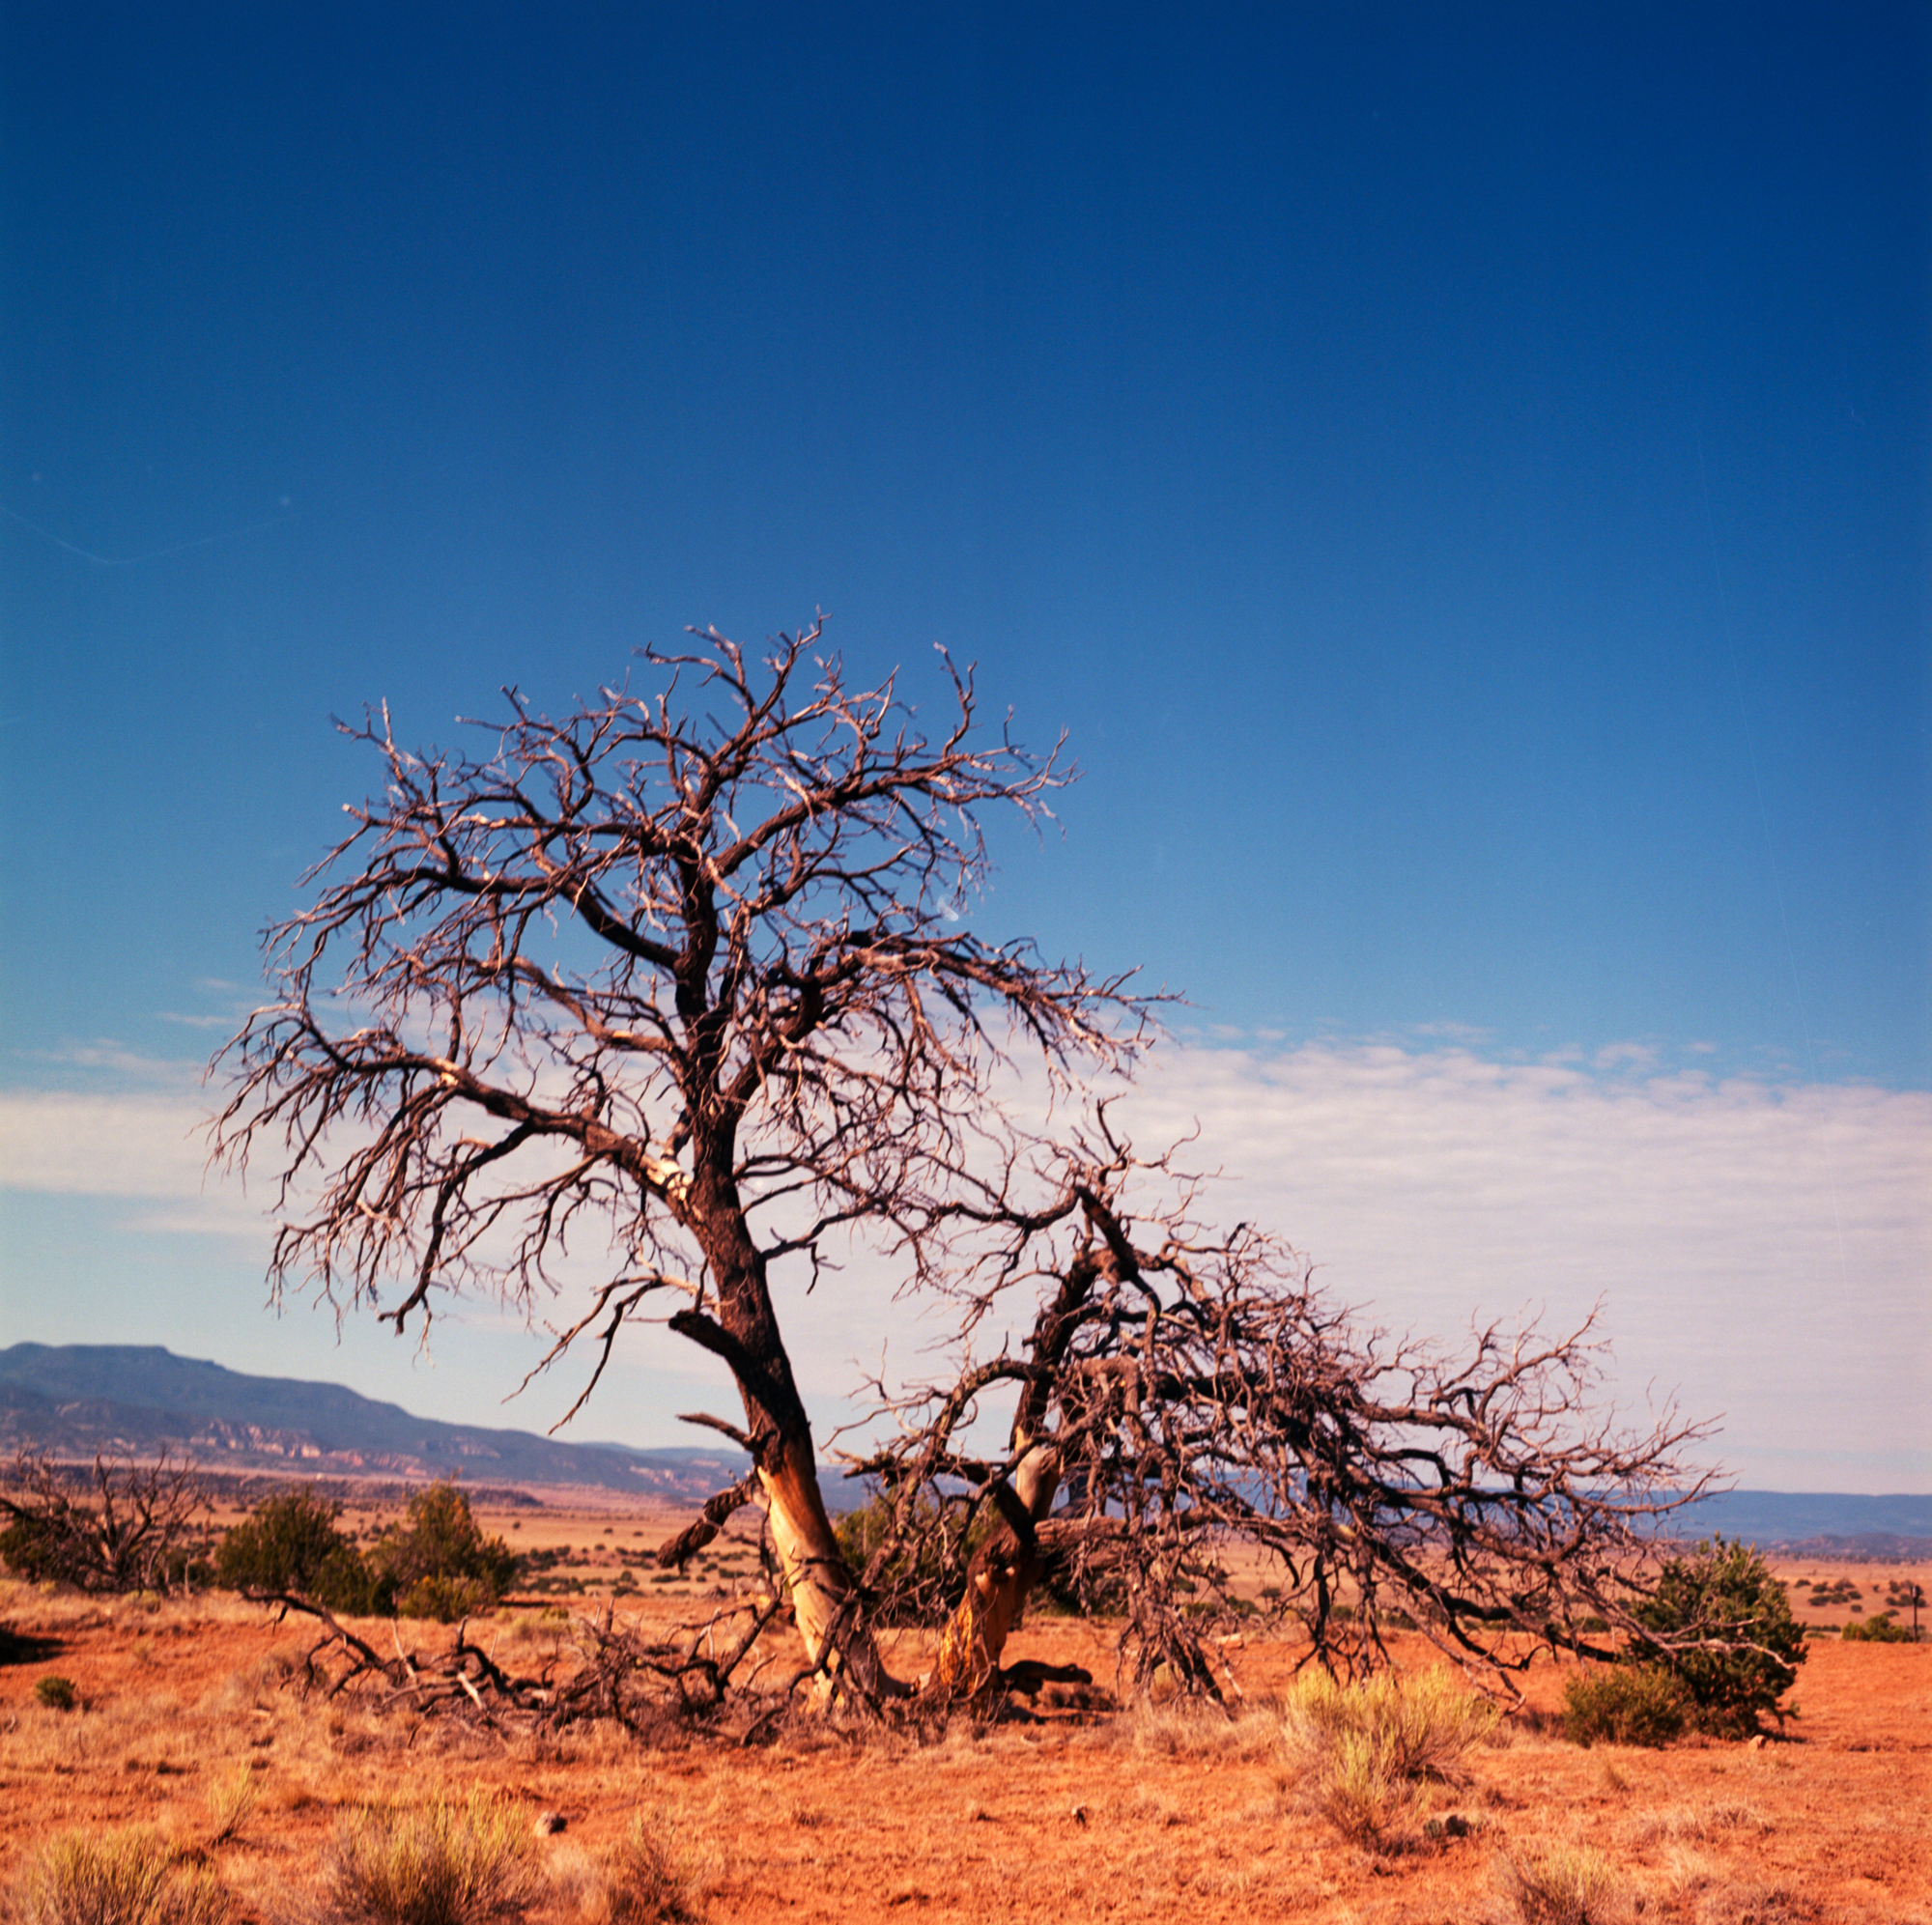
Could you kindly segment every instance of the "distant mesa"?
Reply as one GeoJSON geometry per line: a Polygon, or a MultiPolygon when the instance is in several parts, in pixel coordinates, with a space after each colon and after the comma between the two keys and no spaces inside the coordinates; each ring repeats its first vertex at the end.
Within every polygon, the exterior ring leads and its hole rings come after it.
{"type": "Polygon", "coordinates": [[[750,1459],[724,1448],[639,1450],[612,1444],[570,1444],[525,1431],[441,1424],[330,1383],[248,1375],[155,1346],[20,1345],[0,1349],[0,1449],[8,1457],[23,1445],[64,1458],[90,1458],[99,1451],[152,1457],[164,1447],[185,1452],[210,1470],[393,1479],[483,1475],[505,1484],[588,1486],[648,1494],[679,1502],[700,1501],[744,1476],[750,1459]]]}
{"type": "MultiPolygon", "coordinates": [[[[740,1479],[750,1464],[742,1454],[705,1447],[640,1451],[613,1444],[568,1444],[525,1431],[451,1425],[424,1419],[335,1384],[248,1375],[153,1346],[16,1345],[0,1350],[0,1449],[7,1457],[23,1444],[64,1458],[88,1459],[100,1450],[151,1457],[164,1446],[187,1452],[207,1470],[391,1480],[460,1475],[508,1485],[592,1486],[696,1504],[740,1479]]],[[[1932,1555],[1932,1496],[1730,1490],[1707,1498],[1669,1518],[1668,1536],[1692,1539],[1718,1534],[1791,1554],[1826,1559],[1921,1559],[1932,1555]]]]}
{"type": "Polygon", "coordinates": [[[1932,1556],[1932,1494],[1795,1493],[1741,1489],[1718,1493],[1673,1515],[1665,1527],[1672,1538],[1694,1539],[1719,1535],[1790,1556],[1855,1561],[1918,1561],[1932,1556]]]}

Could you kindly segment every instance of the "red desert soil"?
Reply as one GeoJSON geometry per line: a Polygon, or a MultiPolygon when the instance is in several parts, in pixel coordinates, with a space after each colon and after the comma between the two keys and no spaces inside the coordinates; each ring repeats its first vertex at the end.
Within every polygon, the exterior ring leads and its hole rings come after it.
{"type": "MultiPolygon", "coordinates": [[[[1433,1924],[1505,1917],[1493,1874],[1502,1853],[1551,1840],[1591,1846],[1616,1868],[1625,1916],[1723,1925],[1820,1920],[1932,1921],[1932,1647],[1815,1640],[1794,1696],[1802,1714],[1783,1742],[1583,1750],[1520,1723],[1472,1756],[1468,1782],[1432,1807],[1466,1820],[1467,1834],[1377,1857],[1348,1844],[1305,1801],[1267,1702],[1293,1671],[1292,1648],[1257,1645],[1235,1654],[1245,1700],[1235,1719],[1161,1709],[975,1730],[961,1721],[936,1739],[803,1728],[752,1750],[708,1740],[640,1748],[613,1727],[576,1728],[558,1739],[504,1738],[302,1695],[283,1679],[311,1637],[232,1599],[98,1600],[0,1582],[0,1621],[13,1634],[0,1668],[0,1884],[11,1881],[33,1844],[64,1828],[148,1822],[185,1848],[210,1845],[212,1801],[245,1773],[258,1796],[236,1837],[210,1852],[246,1918],[277,1924],[315,1915],[327,1844],[343,1809],[488,1789],[567,1821],[543,1846],[561,1875],[551,1918],[578,1925],[585,1861],[614,1844],[640,1806],[662,1816],[702,1877],[705,1917],[758,1920],[1264,1918],[1433,1924]],[[50,1673],[73,1680],[83,1707],[65,1714],[36,1702],[35,1683],[50,1673]]],[[[662,1518],[579,1508],[490,1517],[521,1549],[570,1543],[606,1591],[621,1556],[656,1540],[662,1518]]],[[[1009,1656],[1085,1664],[1103,1682],[1113,1675],[1105,1627],[1041,1618],[1024,1627],[1009,1656]]],[[[483,1628],[505,1656],[536,1656],[557,1626],[535,1605],[502,1610],[483,1628]]],[[[1868,1612],[1887,1580],[1926,1571],[1795,1564],[1781,1574],[1861,1584],[1868,1612]]],[[[689,1606],[691,1586],[649,1588],[619,1598],[656,1618],[689,1606]]],[[[1528,1675],[1529,1702],[1547,1714],[1560,1704],[1564,1672],[1547,1663],[1528,1675]]],[[[414,1624],[405,1634],[427,1649],[440,1628],[414,1624]]]]}

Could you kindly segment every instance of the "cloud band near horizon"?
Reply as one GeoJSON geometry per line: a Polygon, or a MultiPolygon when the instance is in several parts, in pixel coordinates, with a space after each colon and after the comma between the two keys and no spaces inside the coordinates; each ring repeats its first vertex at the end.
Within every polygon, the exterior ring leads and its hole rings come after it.
{"type": "MultiPolygon", "coordinates": [[[[1599,1303],[1614,1353],[1608,1384],[1628,1410],[1675,1396],[1687,1416],[1723,1418],[1713,1452],[1747,1483],[1787,1488],[1932,1489],[1932,1352],[1925,1315],[1932,1269],[1932,1093],[1854,1084],[1789,1084],[1643,1071],[1634,1054],[1600,1072],[1563,1063],[1496,1062],[1472,1050],[1321,1043],[1276,1052],[1176,1046],[1155,1057],[1123,1111],[1144,1149],[1200,1132],[1182,1160],[1218,1175],[1202,1200],[1209,1217],[1259,1221],[1309,1256],[1321,1285],[1378,1323],[1452,1342],[1473,1319],[1577,1324],[1599,1303]]],[[[260,1201],[203,1172],[203,1092],[166,1088],[129,1092],[0,1091],[0,1188],[46,1198],[127,1198],[134,1234],[200,1233],[268,1245],[260,1201]]],[[[846,1313],[793,1331],[797,1364],[814,1401],[847,1394],[850,1358],[927,1339],[886,1289],[854,1276],[846,1313]]],[[[99,1341],[89,1278],[74,1276],[60,1289],[74,1327],[62,1341],[99,1341]]]]}

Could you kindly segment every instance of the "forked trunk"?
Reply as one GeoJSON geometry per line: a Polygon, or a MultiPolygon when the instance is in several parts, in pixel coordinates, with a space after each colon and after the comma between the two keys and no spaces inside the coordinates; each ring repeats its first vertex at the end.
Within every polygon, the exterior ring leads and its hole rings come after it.
{"type": "MultiPolygon", "coordinates": [[[[1037,1317],[1029,1348],[1043,1372],[1030,1382],[1019,1400],[1010,1439],[1019,1457],[1009,1481],[993,1491],[1002,1514],[1001,1527],[971,1561],[965,1594],[949,1622],[926,1689],[947,1703],[976,1694],[997,1676],[1008,1638],[1019,1621],[1043,1566],[1037,1527],[1048,1517],[1060,1486],[1062,1457],[1047,1430],[1050,1375],[1062,1366],[1078,1323],[1077,1314],[1098,1277],[1134,1259],[1111,1216],[1112,1239],[1103,1253],[1084,1253],[1068,1266],[1055,1296],[1037,1317]]],[[[1100,1207],[1090,1198],[1090,1217],[1100,1207]]]]}
{"type": "Polygon", "coordinates": [[[738,1383],[758,1477],[766,1498],[773,1540],[809,1661],[818,1672],[813,1694],[822,1705],[840,1693],[863,1703],[904,1694],[905,1687],[886,1673],[860,1598],[827,1514],[818,1486],[810,1427],[777,1323],[762,1256],[749,1234],[724,1158],[699,1160],[695,1185],[697,1226],[718,1285],[717,1320],[693,1310],[672,1316],[670,1326],[726,1360],[738,1383]]]}

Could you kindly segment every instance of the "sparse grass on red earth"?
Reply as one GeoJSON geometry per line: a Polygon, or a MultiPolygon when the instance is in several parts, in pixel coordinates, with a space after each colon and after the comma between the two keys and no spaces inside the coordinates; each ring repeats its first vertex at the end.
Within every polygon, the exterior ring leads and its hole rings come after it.
{"type": "MultiPolygon", "coordinates": [[[[1387,1921],[1680,1920],[1690,1925],[1932,1919],[1932,1647],[1814,1639],[1788,1737],[1754,1745],[1690,1739],[1661,1750],[1568,1743],[1559,1735],[1567,1667],[1538,1665],[1525,1680],[1532,1716],[1458,1728],[1452,1692],[1426,1720],[1455,1743],[1397,1772],[1379,1823],[1345,1837],[1309,1732],[1319,1711],[1293,1712],[1293,1649],[1254,1644],[1234,1654],[1242,1695],[1231,1715],[1169,1705],[1101,1715],[1056,1709],[1042,1722],[858,1736],[801,1723],[751,1749],[698,1737],[641,1747],[608,1724],[506,1738],[298,1688],[305,1629],[230,1599],[90,1599],[0,1582],[0,1883],[14,1918],[51,1925],[33,1868],[50,1842],[147,1834],[186,1893],[215,1880],[239,1925],[347,1921],[343,1845],[440,1811],[494,1814],[527,1846],[533,1881],[511,1893],[538,1925],[648,1925],[655,1917],[727,1920],[1121,1919],[1387,1921]],[[64,1711],[36,1693],[43,1676],[71,1679],[77,1702],[64,1711]]],[[[522,1538],[572,1545],[575,1570],[608,1595],[639,1525],[624,1515],[525,1520],[522,1538]]],[[[1047,1617],[1029,1622],[1008,1654],[1112,1674],[1106,1627],[1047,1617]]],[[[500,1611],[479,1628],[507,1656],[556,1636],[554,1609],[576,1596],[500,1611]]],[[[668,1619],[729,1571],[675,1587],[638,1586],[618,1603],[668,1619]]],[[[1400,1653],[1419,1676],[1437,1660],[1415,1639],[1400,1653]]],[[[427,1650],[446,1632],[410,1624],[403,1638],[427,1650]]],[[[387,1623],[360,1625],[387,1647],[387,1623]]],[[[1848,1568],[1869,1594],[1872,1568],[1848,1568]]]]}

